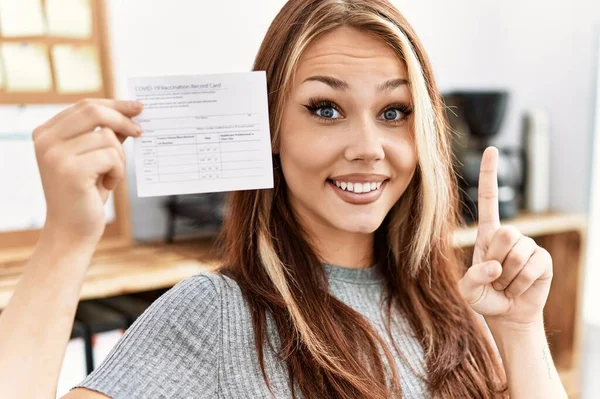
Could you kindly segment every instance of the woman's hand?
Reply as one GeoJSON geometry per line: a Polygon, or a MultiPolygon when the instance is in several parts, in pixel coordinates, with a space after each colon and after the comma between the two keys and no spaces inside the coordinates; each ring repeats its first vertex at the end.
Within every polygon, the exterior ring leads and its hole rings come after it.
{"type": "Polygon", "coordinates": [[[82,101],[66,109],[33,131],[33,140],[47,205],[46,225],[43,230],[71,239],[88,242],[95,245],[102,235],[106,224],[104,206],[109,194],[125,176],[125,156],[122,143],[128,136],[139,136],[142,130],[131,118],[141,112],[142,107],[140,103],[105,99],[92,99],[82,101]]]}
{"type": "Polygon", "coordinates": [[[97,243],[105,228],[104,206],[109,194],[125,175],[125,159],[122,142],[128,136],[139,136],[140,130],[130,118],[141,111],[141,104],[110,100],[85,100],[65,110],[34,130],[33,139],[47,205],[46,223],[31,258],[25,267],[8,305],[0,316],[0,390],[2,397],[19,398],[47,398],[55,396],[62,361],[69,339],[84,277],[97,243]],[[30,384],[31,375],[36,375],[36,384],[30,384]]]}
{"type": "Polygon", "coordinates": [[[541,321],[543,309],[547,299],[552,279],[552,259],[548,252],[536,244],[532,239],[521,234],[516,228],[500,225],[498,205],[498,186],[497,182],[498,150],[492,147],[484,152],[480,170],[478,202],[479,219],[473,259],[473,264],[459,282],[459,289],[462,296],[476,312],[484,316],[491,328],[496,325],[525,328],[541,321]]]}

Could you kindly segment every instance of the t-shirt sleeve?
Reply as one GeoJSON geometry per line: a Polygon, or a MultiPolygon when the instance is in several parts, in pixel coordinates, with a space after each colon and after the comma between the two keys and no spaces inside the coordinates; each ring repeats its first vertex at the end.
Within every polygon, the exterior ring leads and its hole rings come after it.
{"type": "Polygon", "coordinates": [[[218,396],[218,379],[222,328],[221,317],[221,303],[218,282],[219,277],[215,275],[200,274],[180,282],[155,301],[136,321],[126,332],[101,364],[76,387],[83,387],[100,392],[114,399],[147,398],[214,398],[218,396]]]}

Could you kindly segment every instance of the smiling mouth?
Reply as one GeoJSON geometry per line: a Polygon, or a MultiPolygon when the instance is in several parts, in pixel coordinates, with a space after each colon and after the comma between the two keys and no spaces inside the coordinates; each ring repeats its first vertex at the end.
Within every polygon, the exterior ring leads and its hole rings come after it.
{"type": "Polygon", "coordinates": [[[387,185],[389,178],[382,181],[346,182],[328,179],[327,182],[337,196],[344,202],[354,205],[366,205],[376,202],[382,195],[387,185]]]}
{"type": "Polygon", "coordinates": [[[329,183],[333,184],[343,191],[356,194],[364,194],[380,190],[381,186],[389,179],[383,181],[363,182],[348,182],[328,179],[329,183]]]}

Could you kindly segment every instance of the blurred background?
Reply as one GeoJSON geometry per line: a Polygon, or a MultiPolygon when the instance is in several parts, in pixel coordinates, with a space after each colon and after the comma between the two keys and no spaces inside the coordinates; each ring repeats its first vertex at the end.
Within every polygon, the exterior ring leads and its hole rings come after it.
{"type": "MultiPolygon", "coordinates": [[[[454,144],[467,223],[476,210],[478,160],[485,145],[495,144],[502,153],[499,174],[501,216],[550,251],[555,262],[555,278],[546,310],[546,322],[553,355],[571,397],[600,398],[600,357],[600,278],[598,242],[600,235],[600,1],[512,0],[501,2],[422,0],[393,0],[395,4],[414,27],[428,53],[454,129],[461,133],[454,144]]],[[[250,70],[257,50],[268,27],[285,0],[225,0],[218,2],[183,0],[0,0],[0,259],[0,309],[5,306],[44,219],[44,202],[30,139],[31,130],[76,100],[93,96],[127,99],[127,78],[141,76],[239,72],[250,70]]],[[[209,249],[224,213],[221,195],[137,198],[133,162],[129,161],[128,187],[122,186],[106,205],[109,226],[82,291],[82,300],[63,369],[59,394],[63,394],[98,364],[127,327],[157,297],[176,282],[213,265],[216,260],[209,249]]],[[[456,247],[470,248],[474,239],[474,228],[466,227],[454,233],[456,247]]],[[[128,157],[133,158],[133,144],[126,142],[128,157]]]]}

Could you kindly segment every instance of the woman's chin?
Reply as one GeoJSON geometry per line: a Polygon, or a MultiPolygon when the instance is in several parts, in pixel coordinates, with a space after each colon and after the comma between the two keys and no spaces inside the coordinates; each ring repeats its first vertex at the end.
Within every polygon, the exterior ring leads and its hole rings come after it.
{"type": "Polygon", "coordinates": [[[349,233],[366,234],[371,234],[375,232],[382,224],[383,220],[353,220],[350,218],[345,220],[341,223],[336,223],[339,230],[349,233]]]}

